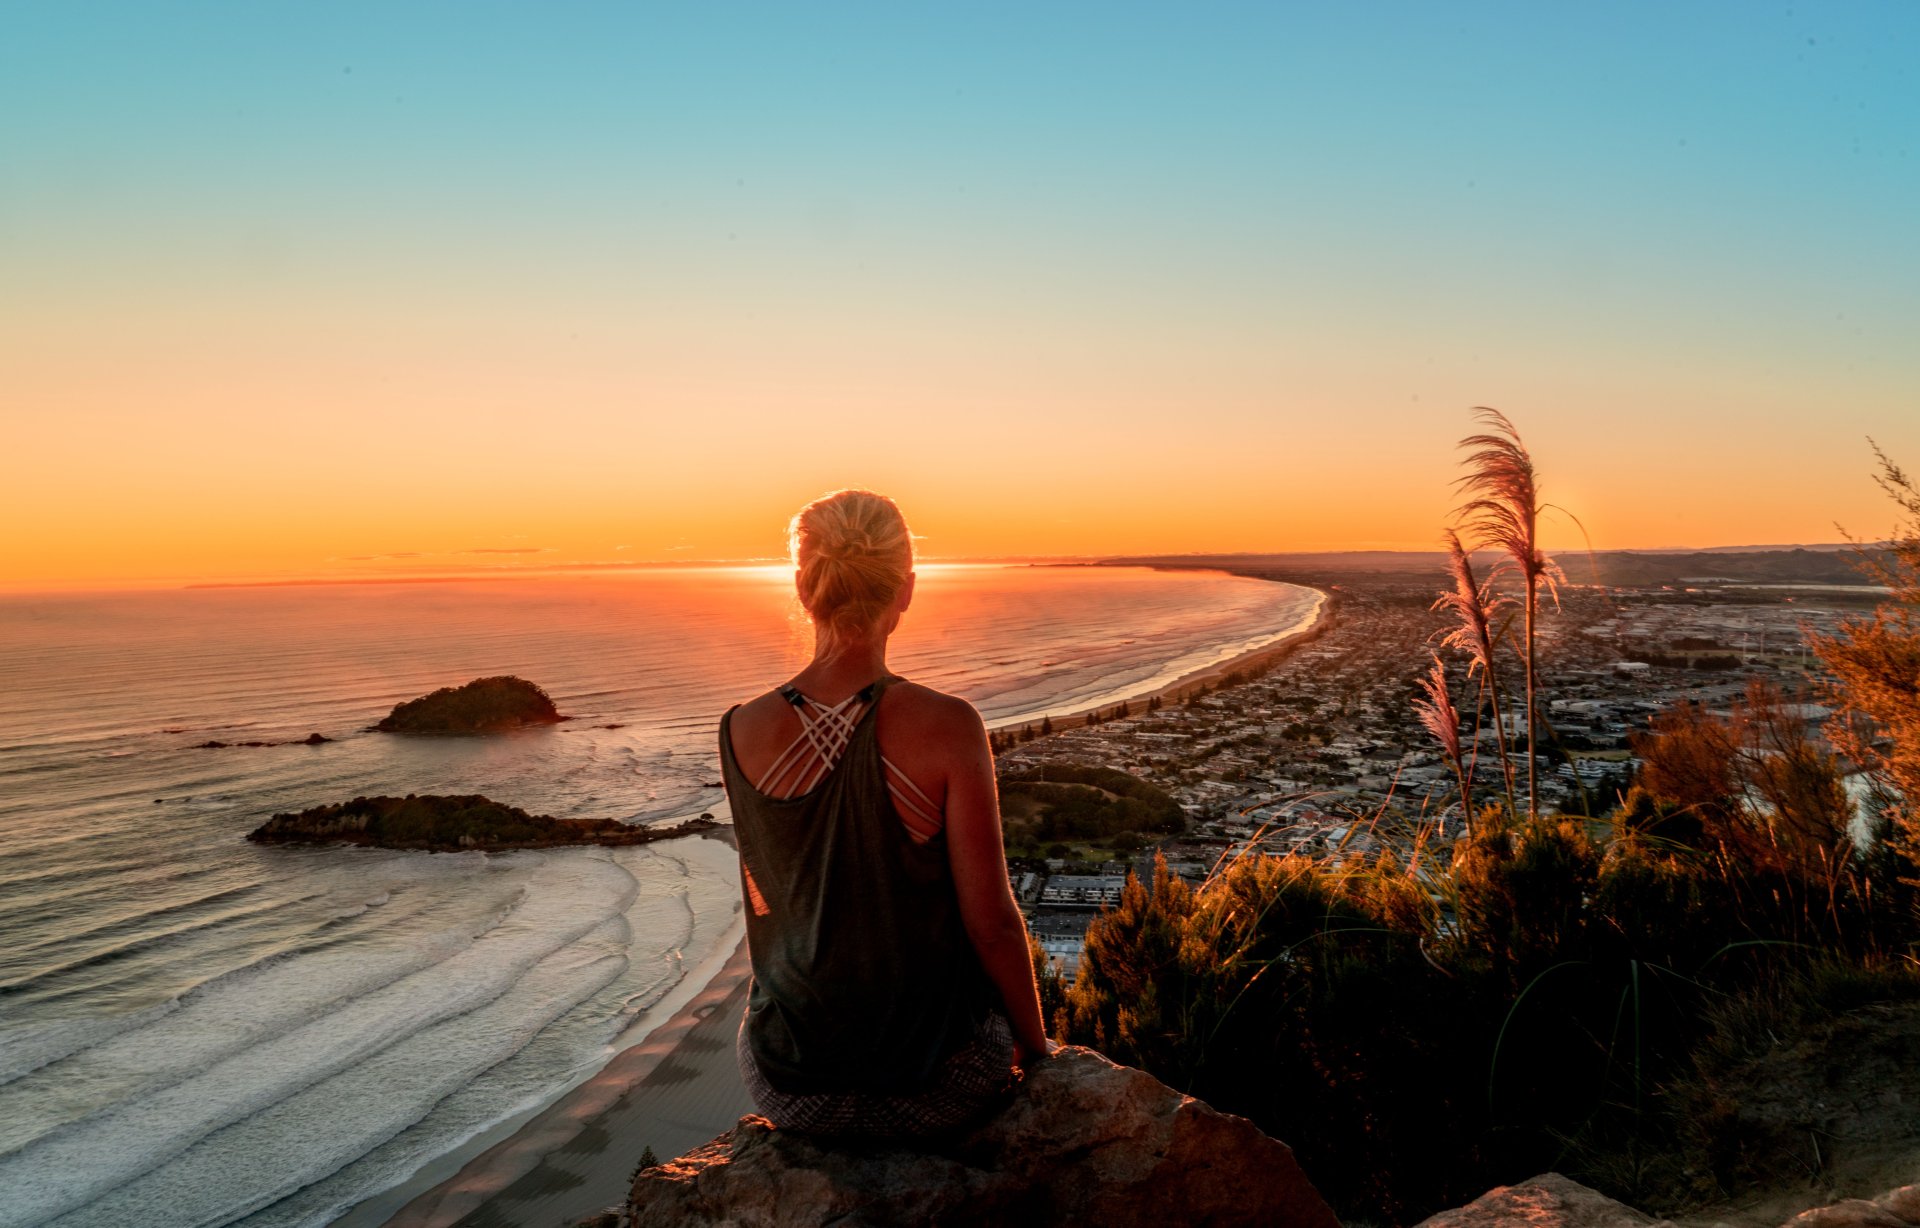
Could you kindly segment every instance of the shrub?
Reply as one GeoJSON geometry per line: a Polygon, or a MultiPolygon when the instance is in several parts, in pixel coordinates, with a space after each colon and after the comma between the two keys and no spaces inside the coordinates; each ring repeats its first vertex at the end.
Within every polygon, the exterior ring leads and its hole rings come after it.
{"type": "MultiPolygon", "coordinates": [[[[1617,828],[1556,816],[1505,822],[1490,808],[1475,835],[1446,852],[1416,843],[1411,857],[1240,856],[1195,890],[1156,867],[1150,883],[1130,878],[1119,905],[1090,925],[1078,980],[1066,996],[1065,1036],[1098,1047],[1228,1111],[1248,1116],[1295,1148],[1309,1174],[1344,1216],[1403,1223],[1546,1168],[1568,1169],[1619,1196],[1647,1200],[1673,1195],[1672,1172],[1647,1159],[1684,1138],[1687,1124],[1662,1090],[1692,1067],[1695,1049],[1712,1034],[1711,1003],[1786,979],[1816,961],[1839,962],[1871,980],[1891,965],[1887,940],[1911,922],[1858,868],[1812,881],[1797,861],[1755,866],[1626,824],[1617,828]]],[[[1644,790],[1638,805],[1660,812],[1644,790]]]]}

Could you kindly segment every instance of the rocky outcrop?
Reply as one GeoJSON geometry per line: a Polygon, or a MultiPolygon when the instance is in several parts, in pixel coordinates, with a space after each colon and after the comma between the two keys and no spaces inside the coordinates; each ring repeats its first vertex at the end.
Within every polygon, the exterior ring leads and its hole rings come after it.
{"type": "Polygon", "coordinates": [[[533,814],[479,795],[409,795],[405,797],[357,797],[348,802],[275,815],[247,836],[255,843],[339,844],[435,851],[498,850],[594,845],[623,846],[710,832],[721,826],[708,814],[668,827],[637,827],[609,819],[560,819],[533,814]]]}
{"type": "MultiPolygon", "coordinates": [[[[1672,1228],[1670,1221],[1658,1220],[1556,1173],[1547,1173],[1516,1185],[1496,1188],[1468,1205],[1428,1218],[1419,1228],[1672,1228]]],[[[1782,1228],[1920,1228],[1920,1185],[1908,1185],[1871,1200],[1853,1199],[1805,1211],[1788,1221],[1782,1228]]]]}
{"type": "Polygon", "coordinates": [[[232,743],[216,740],[212,740],[196,745],[194,749],[225,749],[233,747],[244,747],[257,748],[290,745],[303,745],[314,746],[331,743],[335,740],[317,732],[313,732],[303,739],[291,742],[279,742],[254,740],[232,743]]]}
{"type": "Polygon", "coordinates": [[[1231,1225],[1339,1228],[1334,1215],[1298,1167],[1288,1146],[1261,1133],[1253,1124],[1174,1091],[1143,1072],[1117,1065],[1090,1049],[1067,1047],[1029,1073],[1004,1111],[982,1126],[940,1148],[846,1146],[776,1128],[752,1115],[708,1145],[637,1175],[628,1210],[629,1222],[651,1228],[702,1225],[750,1228],[976,1224],[1171,1228],[1175,1225],[1231,1225]]]}
{"type": "Polygon", "coordinates": [[[1920,1223],[1920,1185],[1907,1185],[1871,1200],[1853,1199],[1803,1212],[1788,1222],[1784,1228],[1913,1228],[1920,1223]]]}
{"type": "Polygon", "coordinates": [[[1422,1222],[1417,1228],[1557,1228],[1651,1228],[1658,1225],[1672,1226],[1556,1173],[1547,1173],[1514,1185],[1495,1188],[1468,1205],[1440,1213],[1422,1222]]]}
{"type": "Polygon", "coordinates": [[[395,706],[373,729],[380,732],[447,734],[468,734],[500,732],[531,725],[552,724],[566,720],[543,689],[531,682],[512,676],[496,676],[476,679],[459,687],[446,687],[395,706]]]}

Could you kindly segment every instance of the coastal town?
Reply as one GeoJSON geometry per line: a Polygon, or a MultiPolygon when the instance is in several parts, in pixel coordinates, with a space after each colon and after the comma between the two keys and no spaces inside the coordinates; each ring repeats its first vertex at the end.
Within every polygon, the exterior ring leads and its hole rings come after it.
{"type": "MultiPolygon", "coordinates": [[[[1057,841],[1045,849],[1022,848],[1009,831],[1009,872],[1036,939],[1069,978],[1074,973],[1087,924],[1100,909],[1117,904],[1129,870],[1146,878],[1159,855],[1174,875],[1197,885],[1228,859],[1251,852],[1343,858],[1418,839],[1449,841],[1464,829],[1453,772],[1414,710],[1417,687],[1449,625],[1432,607],[1440,575],[1413,573],[1349,574],[1320,585],[1332,598],[1319,623],[1279,654],[1173,693],[996,734],[1002,781],[1043,774],[1051,763],[1097,764],[1147,782],[1175,799],[1184,818],[1184,830],[1141,840],[1057,841]]],[[[1803,720],[1827,714],[1817,702],[1819,663],[1808,642],[1869,605],[1873,591],[1857,586],[1713,583],[1627,587],[1569,584],[1543,606],[1539,624],[1541,743],[1539,792],[1544,809],[1604,816],[1630,784],[1636,765],[1630,738],[1663,709],[1687,700],[1721,711],[1759,677],[1777,686],[1803,720]]],[[[1474,721],[1465,665],[1442,650],[1460,707],[1475,797],[1491,800],[1503,787],[1492,720],[1474,721]]],[[[1524,704],[1503,728],[1509,745],[1525,746],[1524,704]]],[[[1305,582],[1299,576],[1249,570],[1243,574],[1305,582]]]]}

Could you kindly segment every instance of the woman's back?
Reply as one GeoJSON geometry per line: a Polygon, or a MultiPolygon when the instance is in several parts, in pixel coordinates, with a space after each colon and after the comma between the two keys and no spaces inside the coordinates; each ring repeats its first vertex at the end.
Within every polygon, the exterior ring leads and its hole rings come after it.
{"type": "Polygon", "coordinates": [[[720,728],[723,769],[740,845],[755,979],[745,1038],[761,1074],[779,1091],[800,1094],[829,1091],[900,1092],[927,1084],[943,1058],[967,1042],[994,1001],[961,919],[943,833],[915,825],[914,804],[938,806],[945,791],[941,740],[904,737],[901,732],[938,732],[944,696],[888,676],[832,705],[792,688],[773,695],[788,717],[759,700],[729,711],[720,728]],[[889,786],[894,773],[927,782],[918,799],[889,786]],[[858,711],[848,724],[808,713],[844,714],[858,711]],[[770,777],[795,791],[764,789],[770,777]]]}

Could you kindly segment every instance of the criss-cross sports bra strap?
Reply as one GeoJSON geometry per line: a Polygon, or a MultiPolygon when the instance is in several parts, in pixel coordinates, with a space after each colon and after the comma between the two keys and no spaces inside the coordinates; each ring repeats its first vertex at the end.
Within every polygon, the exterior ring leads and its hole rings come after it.
{"type": "MultiPolygon", "coordinates": [[[[800,732],[776,758],[754,786],[762,793],[775,798],[800,796],[818,785],[840,760],[860,720],[875,700],[877,682],[831,706],[806,696],[790,684],[780,687],[780,694],[794,708],[802,726],[800,732]]],[[[900,769],[882,754],[881,759],[887,788],[903,826],[915,843],[926,843],[939,834],[945,821],[940,808],[900,769]]]]}

